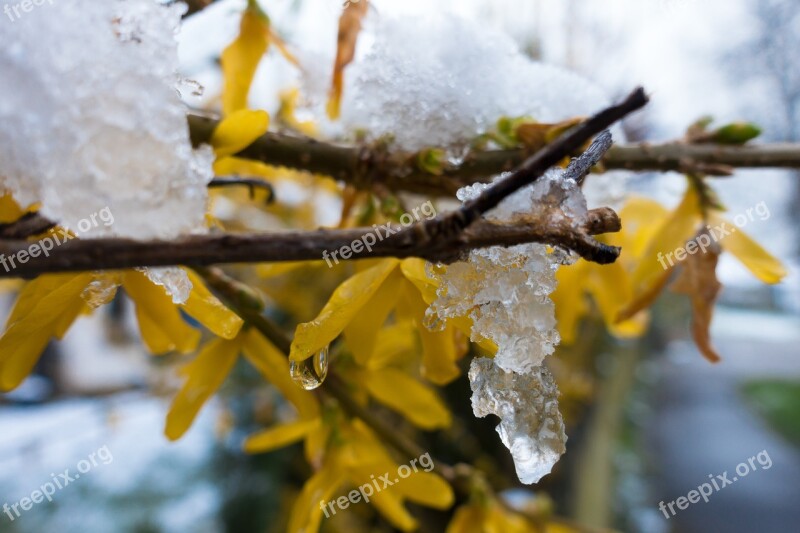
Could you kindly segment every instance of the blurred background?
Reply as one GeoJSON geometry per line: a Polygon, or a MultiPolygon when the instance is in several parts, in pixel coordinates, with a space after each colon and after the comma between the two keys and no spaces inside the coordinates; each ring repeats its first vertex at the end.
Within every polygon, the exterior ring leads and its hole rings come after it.
{"type": "MultiPolygon", "coordinates": [[[[594,528],[637,532],[794,531],[800,523],[800,320],[799,235],[800,173],[758,170],[741,172],[714,185],[732,214],[764,202],[771,217],[748,224],[747,231],[789,266],[790,276],[779,287],[762,286],[732,259],[724,258],[719,276],[725,287],[711,333],[724,359],[714,367],[701,357],[689,338],[689,303],[667,294],[656,305],[650,333],[643,339],[622,342],[608,337],[601,322],[585,321],[579,343],[557,353],[569,448],[554,472],[534,488],[516,485],[510,458],[494,433],[495,420],[474,419],[469,403],[469,384],[462,378],[444,390],[457,419],[450,435],[423,435],[423,447],[451,463],[469,459],[486,468],[511,501],[521,505],[554,505],[559,514],[594,528]],[[667,520],[657,506],[673,500],[764,450],[774,466],[753,473],[667,520]]],[[[280,418],[283,404],[248,368],[240,367],[182,440],[171,444],[162,436],[165,412],[177,385],[174,370],[177,358],[150,359],[137,340],[131,305],[120,295],[113,305],[79,322],[63,342],[51,345],[32,377],[13,393],[0,396],[0,503],[12,503],[105,445],[114,457],[59,493],[52,503],[42,503],[12,522],[0,515],[1,532],[79,531],[182,532],[285,531],[287,509],[309,472],[298,446],[263,456],[246,456],[239,450],[243,436],[280,418]]],[[[374,9],[379,12],[468,17],[509,33],[532,58],[576,70],[616,98],[640,83],[654,96],[648,110],[625,128],[630,141],[676,139],[699,117],[712,114],[721,124],[742,118],[764,127],[762,142],[800,141],[800,3],[795,0],[437,0],[374,0],[374,9]]],[[[205,86],[204,97],[186,96],[189,106],[210,107],[219,90],[218,55],[236,35],[242,2],[224,0],[187,19],[180,35],[182,75],[205,86]]],[[[335,52],[336,22],[341,4],[335,0],[271,0],[263,2],[281,36],[310,55],[300,58],[330,62],[335,52]]],[[[297,72],[272,56],[262,63],[254,92],[270,112],[277,108],[279,92],[297,85],[297,72]]],[[[686,184],[677,173],[631,176],[628,188],[674,206],[686,184]]],[[[389,531],[385,525],[371,524],[366,506],[354,506],[352,531],[369,522],[371,531],[389,531]]],[[[277,286],[260,287],[275,300],[302,280],[303,272],[277,286]]],[[[0,313],[4,316],[13,301],[14,283],[1,282],[0,313]]],[[[320,304],[335,284],[321,279],[320,304]]],[[[338,207],[321,217],[335,220],[338,207]]]]}

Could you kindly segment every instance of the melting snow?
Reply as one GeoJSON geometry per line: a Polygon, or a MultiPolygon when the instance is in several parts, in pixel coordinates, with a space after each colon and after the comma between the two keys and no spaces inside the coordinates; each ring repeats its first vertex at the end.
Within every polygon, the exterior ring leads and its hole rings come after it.
{"type": "Polygon", "coordinates": [[[202,230],[207,198],[206,184],[212,178],[210,149],[193,152],[189,139],[184,107],[176,89],[178,60],[175,33],[184,6],[165,7],[152,0],[77,0],[43,4],[13,23],[3,24],[0,62],[0,189],[10,189],[17,200],[26,205],[41,202],[43,214],[75,231],[78,221],[108,206],[115,216],[114,225],[93,227],[88,237],[115,235],[142,239],[167,238],[202,230]]]}

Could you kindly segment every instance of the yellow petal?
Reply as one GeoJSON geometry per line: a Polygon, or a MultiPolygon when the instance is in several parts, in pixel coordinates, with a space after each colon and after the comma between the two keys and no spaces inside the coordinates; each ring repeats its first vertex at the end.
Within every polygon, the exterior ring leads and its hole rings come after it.
{"type": "Polygon", "coordinates": [[[374,370],[402,363],[408,360],[409,356],[416,354],[417,350],[416,337],[416,328],[413,322],[408,321],[404,321],[384,328],[379,331],[376,339],[374,352],[367,365],[367,369],[374,370]]]}
{"type": "Polygon", "coordinates": [[[654,285],[663,277],[663,273],[669,266],[669,260],[674,258],[675,250],[683,248],[687,240],[694,236],[701,218],[701,211],[699,198],[693,186],[689,186],[685,195],[679,206],[659,228],[650,241],[645,252],[638,259],[639,263],[633,275],[634,294],[638,295],[654,285]]]}
{"type": "Polygon", "coordinates": [[[721,239],[719,243],[723,249],[733,255],[756,277],[761,281],[768,284],[776,284],[789,274],[783,264],[768,252],[749,236],[728,222],[716,212],[710,212],[709,220],[712,225],[717,226],[724,224],[735,229],[733,233],[721,239]]]}
{"type": "Polygon", "coordinates": [[[243,338],[243,351],[246,358],[267,380],[280,391],[287,400],[293,404],[302,418],[307,419],[312,419],[319,416],[319,406],[314,394],[304,390],[296,385],[292,380],[289,373],[289,363],[287,357],[268,341],[256,329],[250,329],[242,334],[243,338]]]}
{"type": "Polygon", "coordinates": [[[248,8],[243,13],[240,25],[240,32],[238,36],[223,52],[221,56],[221,63],[224,80],[222,96],[224,114],[227,115],[247,107],[249,91],[257,68],[269,45],[269,21],[255,9],[248,8]]]}
{"type": "Polygon", "coordinates": [[[609,244],[623,246],[624,258],[633,259],[641,257],[646,250],[647,246],[655,234],[660,228],[661,223],[669,216],[668,210],[656,201],[648,198],[632,195],[627,199],[625,204],[618,214],[623,223],[622,232],[607,235],[609,244]],[[615,241],[616,236],[622,237],[624,242],[615,241]]]}
{"type": "Polygon", "coordinates": [[[178,309],[163,287],[158,286],[153,283],[142,273],[134,271],[124,273],[123,286],[126,292],[136,306],[136,314],[143,340],[146,346],[150,352],[158,355],[174,351],[182,353],[189,353],[195,350],[200,341],[201,333],[183,320],[178,309]]]}
{"type": "Polygon", "coordinates": [[[0,224],[6,224],[14,222],[20,219],[26,212],[20,207],[9,193],[2,193],[0,196],[0,224]]]}
{"type": "Polygon", "coordinates": [[[557,288],[551,297],[555,305],[555,313],[562,344],[571,345],[577,340],[579,320],[589,311],[586,303],[583,282],[585,278],[586,262],[579,261],[573,265],[559,267],[556,274],[557,288]]]}
{"type": "Polygon", "coordinates": [[[260,453],[264,453],[287,446],[301,440],[314,430],[318,428],[320,424],[320,419],[316,418],[277,426],[251,436],[247,438],[244,444],[244,451],[251,454],[260,453]]]}
{"type": "Polygon", "coordinates": [[[632,298],[632,289],[628,273],[624,269],[621,264],[616,263],[608,265],[589,265],[586,272],[586,285],[596,304],[610,333],[620,338],[628,338],[639,337],[645,333],[647,325],[646,316],[640,314],[633,318],[624,321],[618,322],[619,315],[632,298]]]}
{"type": "Polygon", "coordinates": [[[454,514],[452,519],[448,525],[445,533],[484,533],[483,526],[483,522],[485,514],[483,509],[479,506],[475,504],[470,504],[459,507],[454,514]]]}
{"type": "Polygon", "coordinates": [[[422,429],[430,430],[447,427],[451,424],[451,414],[435,393],[415,379],[404,372],[396,369],[388,368],[370,372],[365,384],[370,393],[377,401],[398,412],[422,429]]]}
{"type": "Polygon", "coordinates": [[[215,175],[224,176],[238,175],[242,176],[259,177],[273,180],[278,179],[282,176],[281,172],[275,167],[267,165],[261,162],[229,156],[218,158],[214,163],[213,168],[215,175]]]}
{"type": "Polygon", "coordinates": [[[426,261],[420,259],[412,258],[401,261],[401,271],[406,278],[417,287],[421,294],[425,303],[430,304],[437,298],[437,282],[428,276],[425,267],[426,261]]]}
{"type": "Polygon", "coordinates": [[[345,479],[344,472],[332,462],[328,462],[325,466],[306,481],[291,510],[287,531],[293,533],[316,533],[319,529],[323,513],[322,504],[329,502],[339,489],[345,479]]]}
{"type": "Polygon", "coordinates": [[[6,330],[0,339],[0,389],[7,391],[16,388],[31,371],[51,339],[61,336],[87,306],[80,295],[93,279],[93,274],[60,274],[43,276],[26,284],[19,296],[16,304],[9,317],[6,330]]]}
{"type": "Polygon", "coordinates": [[[424,472],[417,466],[420,470],[403,479],[396,485],[397,491],[407,499],[415,503],[429,507],[442,510],[448,509],[453,505],[454,499],[454,495],[453,490],[450,484],[437,474],[430,472],[424,472]]]}
{"type": "Polygon", "coordinates": [[[352,351],[356,361],[360,365],[364,366],[373,354],[378,333],[396,304],[403,279],[400,269],[394,269],[391,273],[354,319],[344,330],[344,336],[348,346],[352,351]]]}
{"type": "MultiPolygon", "coordinates": [[[[417,528],[417,522],[404,506],[402,497],[395,486],[374,493],[370,498],[370,503],[395,527],[403,531],[411,531],[417,528]]],[[[377,463],[362,462],[351,465],[347,470],[354,486],[372,485],[376,477],[387,473],[392,474],[397,472],[397,465],[390,461],[377,463]]]]}
{"type": "Polygon", "coordinates": [[[291,359],[297,361],[305,360],[329,345],[355,317],[364,306],[376,293],[384,282],[395,269],[399,262],[395,259],[387,259],[381,261],[375,266],[357,274],[347,280],[336,289],[328,302],[318,316],[312,321],[298,326],[291,348],[291,359]]]}
{"type": "Polygon", "coordinates": [[[331,436],[333,432],[330,424],[321,423],[306,436],[304,444],[304,451],[306,459],[313,469],[317,469],[321,468],[327,451],[331,436]]]}
{"type": "Polygon", "coordinates": [[[314,137],[319,133],[316,124],[312,121],[301,121],[297,118],[296,113],[297,104],[300,94],[298,88],[294,88],[287,91],[281,92],[280,99],[281,104],[279,110],[279,117],[281,121],[286,124],[309,137],[314,137]]]}
{"type": "Polygon", "coordinates": [[[187,377],[186,382],[175,398],[166,419],[165,435],[172,441],[179,439],[190,427],[199,411],[205,403],[217,390],[222,384],[232,369],[237,360],[241,347],[241,342],[238,338],[234,340],[215,339],[205,345],[194,360],[181,370],[187,377]]]}
{"type": "Polygon", "coordinates": [[[211,138],[211,144],[217,157],[230,156],[239,152],[250,145],[267,131],[269,124],[269,116],[267,112],[241,109],[232,113],[219,123],[211,138]]]}
{"type": "Polygon", "coordinates": [[[207,289],[202,278],[192,271],[188,270],[188,276],[193,286],[191,293],[183,306],[184,311],[216,335],[229,340],[235,338],[241,329],[244,321],[220,301],[207,289]]]}

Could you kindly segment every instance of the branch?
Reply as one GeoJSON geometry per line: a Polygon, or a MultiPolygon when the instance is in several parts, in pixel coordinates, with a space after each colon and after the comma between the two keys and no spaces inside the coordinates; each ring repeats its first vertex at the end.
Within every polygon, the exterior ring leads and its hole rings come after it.
{"type": "MultiPolygon", "coordinates": [[[[607,108],[563,135],[528,159],[514,172],[485,189],[477,198],[467,202],[458,210],[403,228],[389,224],[371,229],[296,231],[268,234],[228,234],[185,237],[174,241],[137,241],[126,239],[94,239],[70,241],[55,248],[51,239],[45,257],[41,257],[46,247],[19,241],[0,242],[0,264],[5,270],[0,277],[31,277],[47,273],[123,269],[135,267],[184,265],[198,267],[220,264],[320,260],[337,261],[337,250],[345,260],[351,258],[341,250],[347,248],[357,255],[356,244],[362,244],[360,258],[389,257],[403,258],[416,257],[435,262],[449,262],[457,260],[472,249],[496,246],[507,246],[535,242],[559,246],[575,251],[587,260],[603,264],[612,263],[619,255],[620,249],[595,241],[590,234],[620,230],[620,221],[613,211],[605,208],[591,212],[583,226],[578,226],[555,207],[531,214],[518,224],[500,225],[481,219],[484,214],[495,207],[505,198],[538,179],[542,174],[587,143],[590,139],[630,113],[646,105],[648,99],[640,87],[620,104],[607,108]]],[[[608,147],[608,135],[601,135],[588,152],[569,168],[571,172],[580,172],[608,147]]]]}
{"type": "Polygon", "coordinates": [[[187,237],[171,241],[137,241],[117,238],[73,240],[53,249],[48,257],[27,257],[25,263],[19,262],[19,253],[30,249],[31,243],[24,241],[0,241],[0,278],[17,277],[29,278],[46,273],[123,269],[147,266],[155,267],[176,265],[205,266],[220,264],[322,260],[324,253],[331,253],[362,239],[369,233],[379,238],[390,231],[401,239],[387,237],[374,245],[371,252],[366,251],[356,258],[385,257],[417,257],[437,261],[478,248],[500,245],[505,246],[534,242],[540,242],[572,249],[588,259],[602,259],[608,255],[607,247],[590,239],[589,235],[620,231],[620,220],[610,208],[591,211],[584,228],[574,228],[567,219],[552,220],[548,213],[511,227],[481,221],[466,230],[453,243],[427,238],[419,230],[422,222],[403,231],[400,226],[382,226],[377,231],[372,228],[341,230],[293,231],[277,233],[208,235],[187,237]]]}
{"type": "MultiPolygon", "coordinates": [[[[387,153],[385,148],[351,147],[286,134],[268,133],[237,155],[243,158],[261,161],[271,165],[327,175],[361,189],[370,189],[373,183],[379,183],[391,190],[404,191],[434,196],[453,196],[459,188],[481,181],[486,182],[493,176],[510,171],[520,165],[529,154],[524,149],[471,152],[459,165],[446,165],[438,175],[418,169],[416,154],[402,153],[387,153]]],[[[645,143],[613,146],[602,162],[608,170],[697,172],[712,175],[728,175],[734,168],[800,168],[800,144],[785,144],[730,146],[673,142],[662,144],[645,143]]],[[[187,116],[194,145],[208,143],[218,122],[214,117],[194,113],[187,116]]]]}
{"type": "Polygon", "coordinates": [[[27,213],[18,220],[14,222],[0,225],[0,239],[24,239],[35,235],[44,233],[52,228],[57,227],[55,223],[36,213],[27,213]]]}

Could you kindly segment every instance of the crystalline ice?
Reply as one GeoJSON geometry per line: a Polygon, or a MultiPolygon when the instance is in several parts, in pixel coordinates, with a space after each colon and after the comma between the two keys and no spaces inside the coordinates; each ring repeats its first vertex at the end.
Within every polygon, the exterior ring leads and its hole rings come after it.
{"type": "MultiPolygon", "coordinates": [[[[549,373],[543,365],[545,357],[552,354],[560,339],[556,326],[554,303],[548,297],[556,288],[555,271],[570,260],[567,254],[540,244],[526,244],[507,248],[497,247],[472,251],[467,260],[449,265],[444,272],[429,271],[429,275],[439,278],[440,283],[436,299],[428,310],[442,318],[468,315],[473,320],[471,340],[490,339],[497,344],[498,350],[494,360],[484,359],[474,360],[470,373],[473,392],[473,409],[477,417],[495,413],[503,419],[497,430],[502,440],[512,453],[520,480],[532,484],[549,472],[564,450],[565,435],[556,400],[557,390],[549,373]]],[[[571,220],[573,224],[582,224],[587,214],[587,204],[579,186],[560,169],[552,169],[534,183],[507,198],[486,215],[487,220],[505,224],[521,218],[543,214],[571,220]]],[[[464,202],[478,197],[489,185],[476,184],[461,189],[456,196],[464,202]]]]}
{"type": "Polygon", "coordinates": [[[117,293],[120,282],[117,276],[103,274],[93,280],[84,290],[81,295],[84,300],[92,309],[96,309],[111,302],[117,293]]]}
{"type": "Polygon", "coordinates": [[[177,89],[177,47],[174,34],[185,6],[166,7],[153,0],[75,0],[43,3],[11,23],[3,24],[0,64],[0,189],[10,189],[17,200],[26,205],[41,202],[43,214],[75,231],[80,221],[108,206],[115,218],[113,226],[95,225],[84,237],[117,235],[135,238],[167,238],[198,231],[203,227],[207,197],[206,184],[212,178],[210,149],[192,151],[183,107],[177,89]]]}
{"type": "MultiPolygon", "coordinates": [[[[473,319],[472,340],[487,338],[498,344],[497,364],[507,371],[526,373],[541,365],[545,357],[553,353],[555,345],[560,341],[557,331],[553,303],[548,297],[556,288],[555,272],[563,260],[562,255],[552,253],[542,244],[527,244],[507,248],[497,247],[472,251],[467,261],[451,264],[441,276],[437,300],[432,304],[431,311],[444,318],[468,315],[473,319]]],[[[540,180],[510,196],[486,215],[487,219],[500,223],[507,222],[546,210],[580,223],[585,217],[587,212],[585,199],[574,180],[565,180],[561,169],[555,169],[546,173],[540,180]]],[[[489,185],[476,184],[459,190],[458,198],[465,202],[476,197],[489,185]]]]}
{"type": "Polygon", "coordinates": [[[469,376],[472,392],[472,404],[474,415],[482,418],[493,413],[502,419],[496,429],[503,443],[512,453],[518,477],[523,483],[530,484],[538,482],[544,475],[548,474],[566,449],[566,438],[562,416],[558,409],[558,391],[549,370],[543,366],[527,374],[520,374],[504,371],[489,358],[477,358],[472,361],[469,376]]]}
{"type": "Polygon", "coordinates": [[[192,289],[193,285],[187,274],[182,268],[174,267],[168,267],[166,268],[148,268],[139,270],[145,273],[149,280],[155,284],[163,287],[172,298],[174,304],[179,304],[185,303],[188,299],[192,289]]]}

